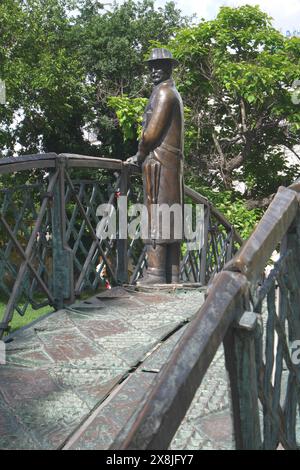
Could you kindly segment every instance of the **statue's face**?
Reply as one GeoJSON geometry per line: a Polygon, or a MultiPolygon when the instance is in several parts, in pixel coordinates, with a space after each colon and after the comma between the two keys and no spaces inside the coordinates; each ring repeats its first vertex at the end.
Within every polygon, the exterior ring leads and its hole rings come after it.
{"type": "Polygon", "coordinates": [[[172,66],[169,62],[165,62],[161,60],[157,60],[159,61],[153,61],[149,66],[150,74],[153,84],[156,85],[170,78],[172,73],[172,66]]]}

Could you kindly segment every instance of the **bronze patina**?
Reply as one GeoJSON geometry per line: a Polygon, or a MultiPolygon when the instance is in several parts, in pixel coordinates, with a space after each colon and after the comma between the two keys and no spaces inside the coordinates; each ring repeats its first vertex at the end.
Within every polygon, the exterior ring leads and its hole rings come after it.
{"type": "Polygon", "coordinates": [[[149,284],[160,283],[179,283],[180,244],[182,236],[183,179],[183,161],[184,129],[183,106],[181,97],[172,78],[172,71],[177,62],[172,56],[171,52],[162,48],[157,48],[152,50],[150,57],[147,62],[154,87],[144,114],[142,135],[138,147],[138,153],[126,161],[142,165],[144,194],[144,203],[148,211],[148,221],[149,231],[147,236],[143,236],[143,240],[147,247],[148,263],[147,272],[142,282],[149,284]],[[170,207],[175,204],[179,207],[179,214],[170,212],[170,232],[168,238],[163,235],[161,222],[153,214],[153,204],[160,208],[165,204],[170,207]],[[178,225],[182,228],[178,231],[178,225]]]}

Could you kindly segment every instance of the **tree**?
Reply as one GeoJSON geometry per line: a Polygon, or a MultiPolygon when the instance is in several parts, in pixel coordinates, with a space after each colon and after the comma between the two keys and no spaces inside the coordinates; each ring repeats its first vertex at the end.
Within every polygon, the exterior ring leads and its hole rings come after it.
{"type": "Polygon", "coordinates": [[[300,135],[300,107],[291,100],[291,88],[294,81],[299,78],[300,52],[300,38],[287,39],[271,26],[271,19],[257,7],[244,6],[239,8],[222,7],[216,19],[211,21],[201,21],[197,26],[181,29],[168,45],[181,64],[178,73],[178,84],[189,112],[187,132],[187,140],[189,151],[187,155],[188,162],[193,174],[197,174],[204,184],[220,190],[233,190],[235,181],[245,181],[247,188],[245,196],[253,207],[269,201],[268,196],[276,191],[279,184],[288,184],[299,172],[299,167],[288,167],[284,158],[282,145],[292,149],[300,135]]]}
{"type": "Polygon", "coordinates": [[[81,129],[84,124],[84,118],[87,111],[87,105],[84,99],[85,91],[85,70],[81,62],[72,31],[72,26],[66,12],[68,2],[61,0],[2,0],[0,7],[0,29],[2,41],[0,48],[0,79],[5,80],[7,92],[7,103],[0,106],[0,140],[2,156],[14,154],[16,143],[20,153],[34,153],[39,151],[70,152],[81,152],[88,147],[84,142],[81,129]]]}
{"type": "Polygon", "coordinates": [[[168,41],[176,28],[187,23],[171,1],[163,8],[155,9],[153,1],[147,0],[136,1],[128,0],[121,5],[114,3],[108,11],[105,4],[94,0],[2,0],[0,7],[0,30],[2,41],[0,47],[0,78],[6,82],[7,100],[6,105],[0,105],[0,154],[4,156],[20,153],[35,153],[39,151],[69,152],[109,156],[123,158],[132,152],[136,145],[135,141],[124,141],[114,110],[108,104],[108,98],[119,94],[133,96],[137,94],[147,94],[147,83],[143,74],[143,59],[150,46],[151,40],[168,41]],[[83,137],[84,126],[97,131],[101,146],[91,146],[83,137]]]}
{"type": "Polygon", "coordinates": [[[121,5],[114,3],[109,11],[102,10],[103,4],[89,0],[82,0],[81,4],[80,13],[76,21],[78,46],[81,52],[81,59],[85,67],[88,85],[88,99],[90,111],[88,119],[91,128],[97,130],[99,139],[102,143],[101,148],[102,154],[119,158],[124,158],[136,151],[136,139],[124,139],[115,112],[109,102],[109,97],[144,97],[149,95],[150,88],[145,76],[145,69],[143,61],[151,46],[152,41],[168,42],[176,29],[187,24],[188,19],[182,16],[180,10],[176,9],[173,2],[169,2],[162,8],[155,9],[153,0],[143,0],[139,1],[127,0],[121,5]]]}

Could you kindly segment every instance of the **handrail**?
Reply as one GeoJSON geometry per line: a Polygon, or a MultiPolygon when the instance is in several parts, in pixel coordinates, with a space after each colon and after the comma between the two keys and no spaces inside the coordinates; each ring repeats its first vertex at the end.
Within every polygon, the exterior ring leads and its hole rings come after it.
{"type": "MultiPolygon", "coordinates": [[[[50,153],[40,154],[36,154],[14,157],[8,157],[0,159],[0,174],[29,170],[35,168],[55,168],[57,160],[66,160],[68,167],[80,167],[106,169],[121,170],[125,167],[129,167],[131,172],[138,172],[136,165],[126,163],[122,160],[102,157],[90,156],[66,153],[58,154],[51,152],[50,153]]],[[[242,245],[243,240],[239,234],[221,212],[216,209],[205,197],[191,188],[185,185],[184,189],[185,195],[189,197],[195,202],[210,208],[211,212],[228,230],[232,230],[235,241],[242,245]]]]}
{"type": "Polygon", "coordinates": [[[18,186],[0,192],[4,196],[0,220],[4,236],[8,241],[2,254],[0,267],[3,274],[1,281],[1,291],[8,299],[2,322],[0,322],[0,337],[4,334],[15,312],[24,315],[29,305],[38,308],[48,305],[58,309],[64,305],[73,302],[83,289],[97,289],[101,281],[97,270],[102,262],[101,269],[105,265],[111,282],[120,283],[123,275],[127,277],[126,256],[126,239],[115,242],[99,240],[96,235],[97,218],[96,213],[97,206],[103,201],[100,193],[108,191],[107,200],[116,202],[117,180],[123,195],[127,193],[127,168],[121,160],[73,154],[62,154],[48,153],[0,159],[0,175],[35,169],[40,169],[49,172],[48,178],[38,187],[34,184],[22,185],[24,198],[18,192],[18,186]],[[96,180],[81,180],[75,190],[68,172],[72,168],[83,168],[117,170],[120,174],[120,178],[115,180],[111,186],[96,180]],[[28,227],[23,217],[24,213],[32,214],[32,226],[28,227]],[[34,191],[41,197],[33,201],[34,191]],[[109,257],[116,260],[113,267],[109,257]],[[43,293],[43,300],[39,301],[40,293],[43,293]],[[89,232],[89,238],[85,237],[85,232],[89,232]],[[18,204],[14,203],[15,194],[18,204]]]}
{"type": "Polygon", "coordinates": [[[211,212],[228,230],[232,231],[234,239],[238,244],[242,245],[244,241],[240,235],[234,227],[219,210],[214,207],[212,203],[209,202],[209,200],[191,188],[185,185],[184,187],[185,195],[191,198],[194,202],[205,205],[205,206],[210,208],[211,212]]]}
{"type": "Polygon", "coordinates": [[[239,272],[246,276],[248,280],[254,281],[259,277],[271,255],[291,224],[295,217],[298,209],[298,201],[297,194],[293,190],[283,187],[279,187],[278,191],[263,217],[250,237],[232,260],[228,262],[224,269],[239,272]]]}
{"type": "Polygon", "coordinates": [[[35,168],[55,168],[57,160],[61,160],[63,159],[67,161],[69,167],[83,167],[105,169],[121,170],[125,163],[121,160],[101,157],[97,157],[74,154],[62,153],[63,154],[49,153],[37,154],[15,157],[7,157],[0,160],[0,174],[29,170],[35,168]]]}
{"type": "MultiPolygon", "coordinates": [[[[237,448],[270,448],[276,448],[279,441],[287,448],[298,448],[291,427],[291,423],[286,425],[287,439],[278,420],[293,419],[290,410],[283,412],[272,384],[272,372],[275,366],[277,388],[282,368],[279,362],[283,355],[291,376],[287,393],[298,400],[292,388],[295,381],[296,370],[289,357],[284,322],[285,317],[297,326],[296,331],[290,331],[290,338],[296,338],[300,331],[299,305],[300,295],[299,289],[300,279],[300,272],[297,258],[295,262],[296,274],[291,273],[291,279],[286,286],[280,277],[280,263],[270,278],[267,287],[260,287],[266,292],[271,288],[275,299],[275,282],[278,277],[281,295],[279,319],[268,322],[268,336],[267,343],[266,359],[257,355],[262,348],[261,344],[262,338],[256,314],[252,312],[243,314],[250,306],[250,287],[254,285],[269,259],[283,237],[287,237],[282,246],[286,253],[296,246],[299,254],[300,239],[295,246],[295,230],[291,228],[299,210],[299,197],[293,189],[280,187],[275,197],[254,232],[237,254],[214,279],[208,290],[208,296],[193,320],[185,331],[161,372],[158,374],[151,392],[145,396],[135,412],[113,442],[111,449],[167,449],[196,392],[218,348],[224,339],[226,365],[229,371],[233,404],[233,413],[236,444],[237,448]],[[258,398],[262,401],[266,418],[273,424],[263,429],[265,434],[269,428],[275,430],[272,437],[266,436],[263,445],[260,437],[258,402],[258,398]],[[274,367],[274,331],[274,327],[279,338],[276,363],[274,367]],[[288,303],[291,296],[296,299],[297,305],[295,312],[291,310],[288,317],[285,311],[293,307],[288,303]],[[275,401],[268,403],[268,398],[273,392],[275,401]],[[299,281],[296,287],[294,276],[299,281]],[[289,229],[293,235],[288,237],[289,229]],[[290,288],[292,293],[288,294],[290,288]]],[[[268,300],[268,314],[273,317],[275,301],[271,296],[268,300]]],[[[286,256],[282,256],[283,260],[281,269],[286,269],[286,256]]]]}

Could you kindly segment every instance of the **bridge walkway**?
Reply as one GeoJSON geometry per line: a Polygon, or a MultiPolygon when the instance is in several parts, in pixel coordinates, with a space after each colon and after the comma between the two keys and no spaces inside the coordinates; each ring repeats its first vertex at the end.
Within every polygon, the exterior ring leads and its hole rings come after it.
{"type": "MultiPolygon", "coordinates": [[[[185,329],[204,301],[204,288],[197,286],[161,286],[158,290],[147,288],[141,289],[116,287],[59,311],[48,314],[12,335],[6,341],[6,366],[0,368],[0,449],[6,449],[107,449],[135,409],[140,399],[151,389],[151,385],[185,329]]],[[[226,411],[226,418],[216,416],[219,428],[228,426],[228,402],[224,370],[221,351],[215,358],[215,364],[210,371],[211,376],[217,372],[218,379],[213,388],[207,383],[212,394],[216,392],[215,411],[226,411]],[[218,391],[220,379],[222,385],[218,391]]],[[[192,448],[195,431],[195,406],[191,405],[191,421],[188,414],[172,443],[173,448],[187,444],[192,448]]],[[[194,402],[201,401],[201,413],[209,414],[203,404],[206,398],[196,396],[194,402]]],[[[202,438],[202,446],[210,446],[209,428],[207,437],[202,438]]],[[[212,402],[207,395],[207,406],[212,407],[212,402]]],[[[213,444],[222,446],[221,442],[213,444]]]]}

